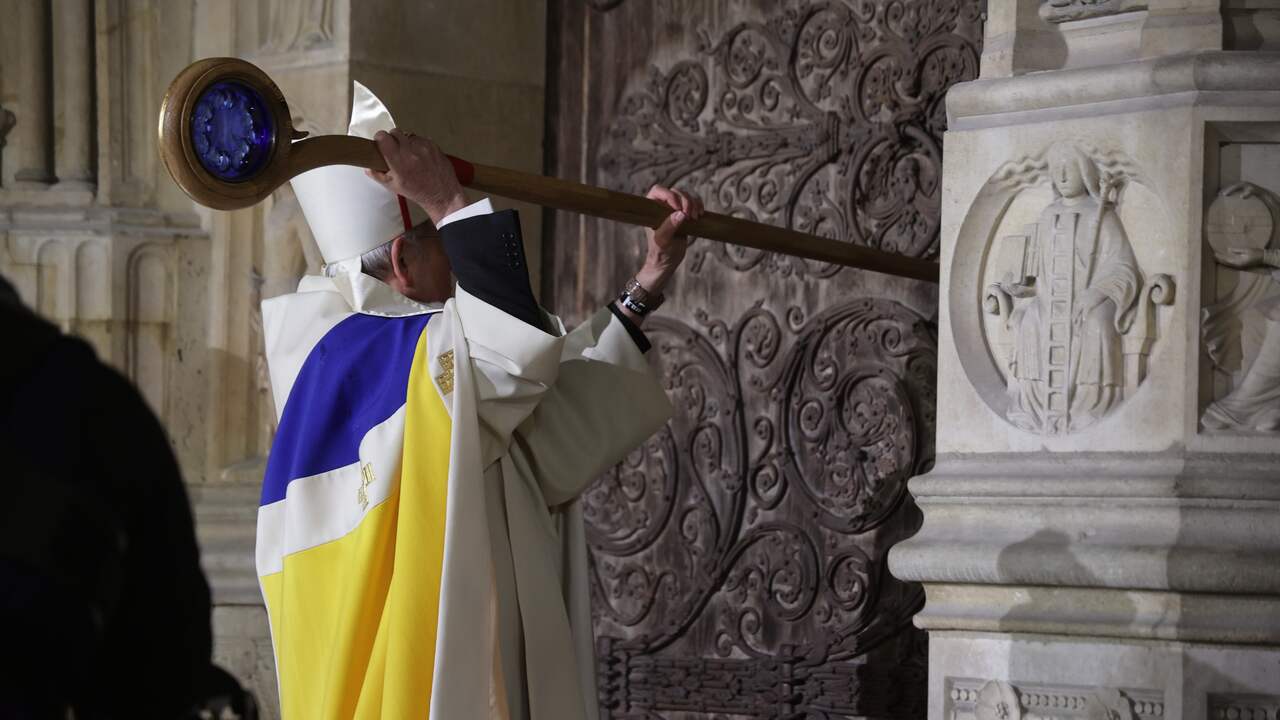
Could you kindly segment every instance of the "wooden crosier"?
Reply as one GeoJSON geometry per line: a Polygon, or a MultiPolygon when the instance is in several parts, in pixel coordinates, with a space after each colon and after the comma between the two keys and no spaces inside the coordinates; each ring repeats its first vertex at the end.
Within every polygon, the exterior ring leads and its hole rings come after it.
{"type": "MultiPolygon", "coordinates": [[[[276,84],[258,67],[236,58],[211,58],[195,62],[178,74],[165,95],[159,118],[159,146],[164,165],[176,183],[196,202],[218,210],[234,210],[254,205],[296,175],[321,166],[343,164],[385,171],[385,162],[373,141],[344,135],[307,137],[293,128],[286,101],[276,84]]],[[[449,155],[462,184],[480,192],[636,225],[657,228],[670,212],[668,206],[647,198],[553,178],[469,162],[449,155]]],[[[682,227],[692,236],[936,283],[939,275],[938,264],[709,211],[682,227]]]]}

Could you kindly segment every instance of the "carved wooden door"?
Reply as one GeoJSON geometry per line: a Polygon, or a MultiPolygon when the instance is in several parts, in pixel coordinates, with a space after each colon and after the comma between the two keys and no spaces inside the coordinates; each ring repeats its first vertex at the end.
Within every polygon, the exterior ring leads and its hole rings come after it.
{"type": "MultiPolygon", "coordinates": [[[[671,423],[586,494],[602,718],[749,718],[925,717],[926,642],[910,621],[924,601],[920,587],[898,581],[886,571],[887,549],[917,529],[919,517],[905,483],[933,463],[937,286],[698,240],[661,311],[645,326],[678,413],[671,423]]],[[[559,176],[641,193],[656,181],[698,192],[712,209],[915,256],[937,256],[945,89],[976,76],[982,13],[981,0],[787,0],[558,0],[550,15],[549,170],[559,176]]],[[[610,299],[640,265],[644,238],[639,230],[560,213],[548,217],[543,300],[575,322],[610,299]]]]}

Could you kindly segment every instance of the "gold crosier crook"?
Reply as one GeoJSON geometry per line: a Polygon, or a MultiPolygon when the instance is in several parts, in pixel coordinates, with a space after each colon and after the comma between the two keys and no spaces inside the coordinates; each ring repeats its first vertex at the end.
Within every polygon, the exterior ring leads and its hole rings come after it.
{"type": "MultiPolygon", "coordinates": [[[[197,203],[218,210],[233,210],[255,205],[292,177],[317,167],[340,164],[383,170],[387,167],[375,143],[366,139],[343,135],[310,136],[294,130],[287,104],[277,85],[257,66],[236,58],[209,58],[193,63],[177,75],[166,93],[159,116],[159,142],[162,161],[175,182],[197,203]]],[[[666,205],[643,197],[553,178],[470,162],[449,155],[461,184],[477,191],[549,207],[652,228],[659,226],[671,211],[666,205]]],[[[685,222],[681,230],[692,236],[935,283],[940,272],[937,263],[707,211],[699,219],[685,222]]]]}

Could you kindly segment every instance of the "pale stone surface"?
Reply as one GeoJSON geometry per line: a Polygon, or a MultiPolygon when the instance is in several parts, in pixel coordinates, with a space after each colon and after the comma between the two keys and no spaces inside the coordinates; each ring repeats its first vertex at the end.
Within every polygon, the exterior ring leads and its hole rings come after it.
{"type": "MultiPolygon", "coordinates": [[[[1092,153],[1096,159],[1109,158],[1119,167],[1131,164],[1125,197],[1117,206],[1118,226],[1123,229],[1144,288],[1152,286],[1157,275],[1170,275],[1177,290],[1185,290],[1188,257],[1171,254],[1169,246],[1188,242],[1186,226],[1175,223],[1177,212],[1166,199],[1190,192],[1184,184],[1190,173],[1187,154],[1141,150],[1142,145],[1164,144],[1179,131],[1188,135],[1190,118],[1168,114],[1155,117],[1083,119],[1066,128],[1062,122],[950,134],[947,151],[976,161],[944,165],[944,173],[958,173],[944,188],[944,208],[970,205],[964,224],[950,229],[958,235],[952,253],[944,245],[942,294],[950,300],[941,312],[940,332],[958,339],[949,349],[940,349],[940,423],[945,418],[951,430],[939,433],[939,453],[998,452],[1036,449],[1158,451],[1185,440],[1186,431],[1166,421],[1176,395],[1141,391],[1134,376],[1131,393],[1115,411],[1070,434],[1008,432],[1008,353],[999,346],[1010,342],[1014,328],[1001,329],[1005,318],[980,312],[984,290],[998,280],[1002,271],[983,259],[999,260],[999,253],[990,250],[990,239],[1016,235],[1035,220],[1050,199],[1045,151],[1062,138],[1089,144],[1105,137],[1111,142],[1092,153]],[[1133,158],[1150,157],[1146,168],[1133,158]],[[964,177],[964,166],[975,167],[970,177],[964,177]],[[976,413],[973,399],[987,409],[976,413]]],[[[1155,310],[1153,326],[1143,329],[1170,342],[1153,344],[1146,359],[1146,375],[1194,373],[1184,354],[1163,349],[1178,343],[1178,329],[1197,316],[1178,303],[1151,309],[1141,303],[1149,301],[1135,290],[1124,311],[1155,310]]],[[[1066,327],[1063,332],[1078,338],[1085,333],[1066,327]]],[[[953,217],[944,213],[944,238],[953,217]]],[[[1188,399],[1195,396],[1194,386],[1183,388],[1188,399]]],[[[1080,271],[1086,274],[1093,269],[1088,263],[1080,271]]]]}
{"type": "Polygon", "coordinates": [[[54,66],[54,97],[53,128],[57,139],[55,171],[60,185],[67,189],[90,189],[92,185],[91,134],[93,126],[91,109],[93,100],[91,47],[92,27],[91,5],[83,0],[53,0],[52,15],[56,28],[52,35],[54,66]]]}
{"type": "Polygon", "coordinates": [[[277,718],[279,703],[273,653],[265,609],[260,605],[224,605],[214,607],[212,622],[217,643],[214,650],[214,662],[234,672],[242,685],[252,691],[258,702],[261,718],[277,718]]]}
{"type": "Polygon", "coordinates": [[[1268,6],[1250,7],[1245,1],[1221,3],[1230,6],[1229,42],[1224,43],[1223,15],[1218,0],[1008,0],[989,4],[980,76],[985,79],[1013,76],[1039,71],[1089,67],[1150,58],[1165,57],[1193,51],[1229,49],[1270,49],[1280,26],[1273,18],[1276,9],[1268,6]]]}
{"type": "Polygon", "coordinates": [[[49,41],[47,4],[43,2],[25,2],[10,0],[0,9],[7,19],[6,25],[9,29],[4,44],[12,47],[4,71],[4,85],[8,89],[6,106],[15,116],[12,143],[6,154],[4,181],[10,187],[41,188],[53,180],[49,145],[51,132],[48,104],[49,88],[42,73],[49,41]]]}
{"type": "Polygon", "coordinates": [[[1197,341],[1202,251],[1199,243],[1204,207],[1178,199],[1203,195],[1203,124],[1210,119],[1225,125],[1232,114],[1253,124],[1229,123],[1230,129],[1256,137],[1265,130],[1268,109],[1280,96],[1275,84],[1280,57],[1258,53],[1253,64],[1239,54],[1209,54],[1162,63],[1133,63],[1117,68],[1110,84],[1102,68],[1046,74],[1033,84],[1026,78],[976,82],[951,91],[952,124],[946,151],[958,161],[945,166],[943,237],[955,238],[953,246],[943,246],[943,293],[951,299],[941,310],[941,335],[965,339],[940,349],[940,389],[956,395],[954,403],[940,397],[939,418],[955,431],[939,433],[939,453],[1000,452],[1048,448],[1159,452],[1178,445],[1205,452],[1228,448],[1260,452],[1275,451],[1264,441],[1206,436],[1198,432],[1200,368],[1196,356],[1176,349],[1197,341]],[[1073,440],[1007,432],[1002,418],[1007,369],[1001,370],[1001,339],[976,345],[968,339],[988,337],[996,318],[973,310],[981,307],[985,290],[997,278],[1000,255],[989,240],[1020,234],[1049,199],[1043,152],[1058,140],[1071,140],[1132,167],[1133,178],[1116,207],[1146,281],[1165,274],[1173,280],[1172,304],[1150,306],[1153,338],[1144,374],[1182,377],[1182,381],[1156,393],[1140,387],[1117,409],[1073,440]],[[1131,89],[1137,97],[1121,98],[1116,87],[1131,89]],[[1221,99],[1226,105],[1209,107],[1209,98],[1221,99]],[[974,413],[975,397],[986,410],[974,413]],[[1071,75],[1074,83],[1048,76],[1071,75]]]}
{"type": "Polygon", "coordinates": [[[1017,720],[1025,716],[1144,718],[1216,718],[1233,716],[1210,714],[1210,708],[1261,706],[1269,710],[1280,703],[1280,656],[1275,649],[1154,642],[1130,642],[1100,639],[1086,642],[1050,635],[1010,635],[960,632],[932,632],[930,642],[930,718],[1017,720]],[[982,691],[992,681],[1009,686],[1013,694],[982,691]],[[1115,712],[1089,712],[1100,705],[1115,712]],[[1000,709],[998,699],[1007,701],[1002,718],[1000,709]]]}
{"type": "Polygon", "coordinates": [[[944,161],[937,468],[910,483],[925,518],[920,534],[892,549],[889,566],[897,577],[924,582],[928,601],[915,623],[931,631],[930,718],[1018,720],[1024,716],[1146,718],[1249,717],[1255,706],[1270,714],[1280,699],[1280,438],[1264,432],[1208,431],[1201,421],[1207,407],[1245,385],[1244,376],[1268,352],[1261,343],[1233,374],[1213,365],[1205,348],[1201,309],[1231,293],[1238,270],[1220,268],[1214,247],[1275,247],[1259,204],[1211,207],[1216,196],[1241,181],[1270,188],[1280,164],[1280,54],[1224,52],[1220,3],[1196,1],[1125,10],[1121,3],[1088,3],[1117,10],[1036,26],[1021,3],[994,3],[988,32],[1001,40],[980,79],[951,90],[944,161]],[[1105,316],[1093,324],[1073,311],[1098,300],[1094,285],[1105,291],[1105,316]],[[1115,394],[1103,402],[1085,380],[1114,384],[1115,394]],[[1041,409],[1060,388],[1058,423],[1041,409]],[[1077,148],[1086,159],[1064,162],[1064,145],[1077,148]],[[1079,194],[1074,175],[1099,178],[1079,194]]]}

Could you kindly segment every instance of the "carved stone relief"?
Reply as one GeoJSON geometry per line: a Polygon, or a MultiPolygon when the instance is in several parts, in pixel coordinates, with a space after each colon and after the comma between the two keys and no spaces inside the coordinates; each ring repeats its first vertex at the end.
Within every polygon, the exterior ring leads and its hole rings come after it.
{"type": "Polygon", "coordinates": [[[982,276],[982,309],[991,317],[982,327],[992,358],[997,363],[1004,389],[978,387],[988,401],[1014,426],[1035,434],[1060,435],[1081,431],[1105,417],[1135,392],[1146,374],[1146,361],[1157,335],[1155,307],[1173,302],[1173,280],[1166,274],[1145,275],[1135,251],[1123,206],[1126,189],[1143,181],[1133,164],[1119,154],[1101,155],[1071,141],[1053,143],[1043,154],[1005,165],[994,175],[965,222],[971,232],[987,232],[992,238],[982,276]],[[1023,191],[1036,189],[1021,202],[1014,202],[1023,191]]]}
{"type": "Polygon", "coordinates": [[[1158,720],[1164,717],[1163,693],[1158,690],[1035,684],[961,678],[946,678],[950,720],[1018,720],[1050,717],[1062,720],[1158,720]]]}
{"type": "Polygon", "coordinates": [[[1243,694],[1235,693],[1210,693],[1208,697],[1208,720],[1272,720],[1280,716],[1280,695],[1243,694]]]}
{"type": "Polygon", "coordinates": [[[1241,182],[1223,188],[1207,210],[1205,237],[1220,268],[1218,276],[1234,276],[1234,282],[1220,283],[1217,294],[1202,311],[1202,335],[1206,351],[1216,371],[1229,377],[1228,385],[1216,389],[1214,398],[1200,420],[1206,429],[1280,433],[1280,245],[1276,240],[1275,220],[1280,211],[1280,198],[1253,183],[1241,182]]]}
{"type": "Polygon", "coordinates": [[[278,53],[309,50],[332,45],[334,30],[334,15],[333,0],[276,0],[271,5],[269,22],[267,28],[267,38],[261,50],[270,53],[278,53]]]}
{"type": "Polygon", "coordinates": [[[1148,0],[1043,0],[1039,12],[1040,17],[1047,22],[1056,24],[1077,20],[1114,15],[1148,9],[1148,0]]]}

